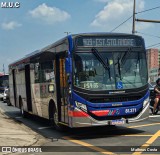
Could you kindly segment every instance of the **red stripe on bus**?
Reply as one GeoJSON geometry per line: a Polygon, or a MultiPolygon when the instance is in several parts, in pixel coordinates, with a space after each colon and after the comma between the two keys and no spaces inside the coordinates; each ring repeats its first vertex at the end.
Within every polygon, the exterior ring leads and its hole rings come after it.
{"type": "Polygon", "coordinates": [[[104,116],[108,115],[109,111],[110,110],[102,110],[98,111],[89,111],[92,113],[97,116],[104,116]]]}
{"type": "Polygon", "coordinates": [[[116,111],[115,109],[112,113],[113,116],[116,112],[116,111]]]}
{"type": "Polygon", "coordinates": [[[68,114],[69,116],[74,117],[88,117],[90,116],[86,113],[82,111],[69,111],[68,114]]]}

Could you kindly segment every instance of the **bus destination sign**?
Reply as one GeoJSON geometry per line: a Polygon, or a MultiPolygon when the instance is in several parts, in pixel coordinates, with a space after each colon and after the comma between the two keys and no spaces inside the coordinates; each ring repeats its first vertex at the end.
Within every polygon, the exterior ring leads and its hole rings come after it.
{"type": "Polygon", "coordinates": [[[89,37],[85,38],[87,37],[83,38],[78,38],[77,42],[77,46],[92,47],[121,47],[136,46],[136,40],[132,38],[103,38],[89,37]]]}

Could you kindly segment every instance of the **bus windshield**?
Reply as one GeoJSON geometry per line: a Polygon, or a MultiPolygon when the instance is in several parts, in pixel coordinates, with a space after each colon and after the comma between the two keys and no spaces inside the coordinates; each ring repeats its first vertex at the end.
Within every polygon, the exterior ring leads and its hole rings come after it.
{"type": "Polygon", "coordinates": [[[147,66],[145,52],[132,50],[132,51],[117,51],[111,52],[107,51],[96,51],[99,52],[100,57],[98,57],[92,52],[76,52],[74,55],[74,73],[73,77],[74,81],[74,86],[81,88],[95,91],[96,90],[106,90],[127,89],[138,88],[147,84],[147,76],[148,78],[147,70],[147,66]],[[102,61],[107,65],[107,68],[103,65],[102,61]],[[103,60],[100,60],[101,57],[103,60]]]}

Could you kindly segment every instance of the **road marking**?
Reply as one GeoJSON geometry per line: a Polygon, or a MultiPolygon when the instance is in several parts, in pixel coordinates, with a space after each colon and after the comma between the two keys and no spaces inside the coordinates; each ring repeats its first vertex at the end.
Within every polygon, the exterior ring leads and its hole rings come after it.
{"type": "Polygon", "coordinates": [[[147,126],[160,125],[160,123],[154,123],[150,124],[146,124],[135,126],[130,126],[126,128],[139,128],[147,126]]]}
{"type": "Polygon", "coordinates": [[[122,136],[135,137],[150,137],[154,135],[120,135],[122,136]]]}
{"type": "MultiPolygon", "coordinates": [[[[143,149],[141,150],[145,149],[153,143],[160,135],[160,130],[156,132],[147,142],[140,147],[140,149],[143,149]]],[[[135,152],[131,155],[137,155],[142,154],[142,152],[135,152]]]]}
{"type": "Polygon", "coordinates": [[[73,143],[75,143],[86,147],[101,153],[103,154],[107,154],[108,155],[108,154],[113,155],[117,155],[114,153],[101,148],[88,143],[78,140],[74,139],[70,137],[64,136],[66,137],[62,137],[65,139],[72,142],[73,143]]]}
{"type": "Polygon", "coordinates": [[[47,126],[49,127],[40,127],[38,128],[39,130],[51,128],[51,126],[47,126]]]}
{"type": "Polygon", "coordinates": [[[148,117],[152,118],[155,118],[160,117],[160,115],[152,115],[148,117]]]}

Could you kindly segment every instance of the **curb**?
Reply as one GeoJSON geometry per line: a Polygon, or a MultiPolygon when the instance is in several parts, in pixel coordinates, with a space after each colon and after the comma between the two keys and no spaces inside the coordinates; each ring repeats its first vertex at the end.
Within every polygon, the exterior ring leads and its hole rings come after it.
{"type": "Polygon", "coordinates": [[[8,118],[10,117],[6,115],[4,110],[1,108],[0,109],[0,114],[4,115],[2,116],[8,118]]]}
{"type": "Polygon", "coordinates": [[[3,114],[6,112],[4,110],[0,108],[0,113],[3,114]]]}

